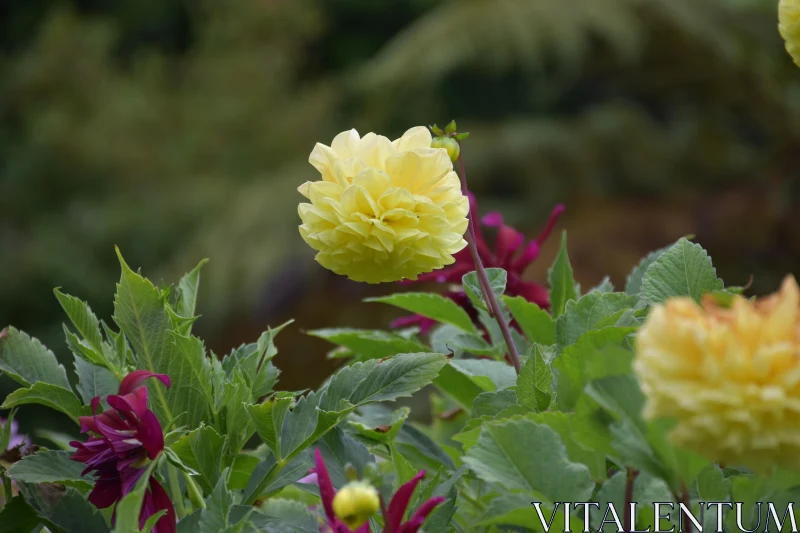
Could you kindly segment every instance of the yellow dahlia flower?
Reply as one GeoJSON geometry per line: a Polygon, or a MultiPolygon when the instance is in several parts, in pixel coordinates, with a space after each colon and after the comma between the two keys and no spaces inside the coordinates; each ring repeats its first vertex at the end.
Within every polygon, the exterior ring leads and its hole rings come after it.
{"type": "Polygon", "coordinates": [[[780,0],[779,5],[779,31],[786,44],[786,48],[796,64],[800,67],[800,0],[780,0]]]}
{"type": "Polygon", "coordinates": [[[336,135],[330,147],[317,143],[308,160],[321,174],[322,180],[304,183],[298,189],[311,203],[300,203],[298,211],[303,223],[299,228],[302,237],[317,253],[316,260],[324,267],[357,281],[372,283],[397,281],[404,278],[415,280],[420,275],[453,263],[453,255],[467,246],[463,236],[467,228],[468,199],[461,191],[460,181],[445,148],[431,148],[432,136],[426,127],[414,127],[395,141],[370,133],[361,138],[355,129],[336,135]]]}
{"type": "Polygon", "coordinates": [[[710,297],[700,306],[688,298],[675,298],[653,308],[645,324],[638,333],[634,368],[647,399],[643,415],[648,419],[672,417],[678,422],[671,436],[676,444],[692,449],[719,463],[732,466],[746,466],[758,473],[768,473],[773,465],[800,469],[800,290],[794,278],[787,276],[778,293],[755,302],[736,296],[730,308],[718,307],[710,297]]]}

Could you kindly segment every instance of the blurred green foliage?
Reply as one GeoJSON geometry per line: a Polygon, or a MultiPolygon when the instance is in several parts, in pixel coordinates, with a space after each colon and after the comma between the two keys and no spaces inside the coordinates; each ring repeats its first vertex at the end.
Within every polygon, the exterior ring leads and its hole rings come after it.
{"type": "MultiPolygon", "coordinates": [[[[790,62],[777,33],[775,3],[751,0],[391,0],[240,0],[236,2],[40,0],[3,5],[0,21],[0,324],[11,323],[59,347],[61,314],[52,294],[53,285],[89,301],[101,317],[111,313],[106,296],[119,275],[112,245],[119,245],[132,266],[169,281],[208,256],[199,308],[202,329],[224,350],[293,315],[303,327],[384,325],[386,317],[352,307],[359,298],[389,290],[355,286],[324,273],[297,235],[296,186],[315,176],[306,159],[315,142],[329,143],[335,133],[351,127],[395,137],[411,126],[458,119],[459,127],[472,133],[464,154],[482,210],[500,208],[512,224],[533,232],[556,202],[567,203],[578,276],[590,287],[608,272],[618,284],[636,257],[693,232],[715,258],[722,277],[743,285],[754,272],[756,291],[772,290],[800,259],[800,231],[792,221],[798,202],[800,72],[790,62]]],[[[303,354],[320,344],[287,336],[296,345],[281,352],[303,354]]],[[[304,375],[292,382],[292,370],[283,365],[290,386],[313,386],[304,375]]]]}

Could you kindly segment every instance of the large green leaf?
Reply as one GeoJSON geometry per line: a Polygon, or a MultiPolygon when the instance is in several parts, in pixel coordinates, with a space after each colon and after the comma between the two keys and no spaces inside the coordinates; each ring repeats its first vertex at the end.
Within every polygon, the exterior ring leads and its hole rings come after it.
{"type": "Polygon", "coordinates": [[[40,520],[35,510],[28,505],[22,496],[17,496],[7,502],[0,512],[0,521],[3,533],[32,533],[40,524],[40,520]]]}
{"type": "Polygon", "coordinates": [[[29,336],[25,333],[10,326],[0,331],[0,371],[6,374],[23,386],[27,387],[37,382],[41,382],[58,386],[66,389],[70,387],[64,367],[58,363],[54,354],[46,348],[36,339],[29,336]]]}
{"type": "Polygon", "coordinates": [[[650,265],[654,262],[666,251],[671,247],[668,246],[649,253],[647,256],[643,258],[627,277],[625,289],[625,293],[632,295],[637,295],[640,293],[644,276],[650,265]]]}
{"type": "Polygon", "coordinates": [[[70,459],[72,452],[60,451],[40,451],[35,454],[23,457],[20,461],[13,463],[7,472],[8,477],[17,481],[32,483],[58,483],[75,487],[81,489],[86,489],[92,487],[94,479],[80,475],[86,465],[70,459]]]}
{"type": "Polygon", "coordinates": [[[483,426],[477,444],[470,449],[464,460],[481,479],[490,483],[496,483],[510,490],[521,490],[551,502],[584,502],[591,496],[594,485],[587,466],[569,460],[565,446],[558,434],[548,426],[525,419],[492,422],[483,426]]]}
{"type": "Polygon", "coordinates": [[[217,483],[220,473],[220,457],[222,453],[224,442],[224,437],[218,434],[212,427],[201,425],[201,427],[191,431],[179,439],[171,448],[185,465],[198,472],[198,481],[206,492],[211,492],[217,483]]]}
{"type": "Polygon", "coordinates": [[[367,299],[364,301],[386,303],[405,310],[422,315],[442,323],[449,324],[468,332],[476,332],[475,327],[465,310],[454,301],[434,293],[412,292],[400,293],[387,296],[367,299]]]}
{"type": "Polygon", "coordinates": [[[308,334],[347,348],[359,355],[359,359],[379,359],[401,353],[429,352],[429,348],[424,345],[396,334],[379,330],[368,330],[348,328],[329,328],[308,331],[308,334]]]}
{"type": "Polygon", "coordinates": [[[269,500],[262,505],[253,517],[253,521],[264,531],[268,533],[319,533],[319,523],[316,515],[308,509],[306,505],[301,502],[275,498],[269,500]]]}
{"type": "Polygon", "coordinates": [[[535,411],[545,411],[549,407],[553,394],[553,374],[551,368],[546,364],[542,355],[542,348],[536,343],[521,369],[516,388],[516,395],[519,403],[535,411]]]}
{"type": "Polygon", "coordinates": [[[17,390],[8,395],[0,408],[7,409],[26,404],[41,404],[66,414],[77,424],[79,424],[79,417],[91,414],[90,409],[82,403],[71,390],[47,383],[37,382],[30,387],[17,390]]]}
{"type": "MultiPolygon", "coordinates": [[[[473,271],[462,276],[462,285],[470,301],[478,308],[484,310],[488,310],[488,305],[483,296],[477,272],[473,271]]],[[[485,270],[490,289],[496,299],[500,299],[505,291],[507,283],[507,272],[501,268],[489,268],[485,270]]]]}
{"type": "Polygon", "coordinates": [[[78,377],[77,389],[84,403],[88,405],[94,397],[100,397],[104,399],[108,394],[117,394],[119,387],[119,381],[113,373],[105,368],[91,363],[79,357],[75,357],[74,365],[76,373],[78,377]]]}
{"type": "Polygon", "coordinates": [[[181,415],[180,424],[196,427],[207,418],[209,411],[209,400],[212,396],[211,389],[210,371],[202,343],[198,339],[172,332],[172,323],[166,310],[165,295],[148,280],[131,270],[117,249],[122,272],[114,303],[114,318],[133,348],[138,368],[169,375],[173,385],[168,391],[159,383],[148,383],[151,393],[152,407],[164,425],[181,415]]]}
{"type": "Polygon", "coordinates": [[[450,396],[460,404],[465,409],[470,410],[477,396],[487,391],[468,376],[452,365],[448,364],[441,369],[439,374],[433,381],[434,385],[443,392],[450,396]]]}
{"type": "Polygon", "coordinates": [[[109,529],[101,514],[86,499],[79,491],[71,487],[64,487],[52,484],[35,484],[19,482],[20,492],[26,501],[46,524],[51,531],[62,533],[108,533],[109,529]]]}
{"type": "Polygon", "coordinates": [[[609,327],[590,331],[580,337],[576,343],[565,348],[552,362],[552,367],[557,373],[557,401],[561,410],[570,410],[574,407],[579,395],[587,381],[587,368],[594,362],[602,366],[605,358],[612,358],[620,352],[629,352],[628,348],[624,346],[625,340],[636,328],[609,327]]]}
{"type": "Polygon", "coordinates": [[[450,361],[450,365],[459,372],[466,376],[484,391],[493,391],[506,389],[515,385],[517,380],[517,377],[513,367],[504,362],[482,359],[459,359],[450,361]]]}
{"type": "Polygon", "coordinates": [[[550,292],[551,312],[553,317],[557,317],[564,313],[566,305],[569,301],[574,300],[578,297],[575,285],[573,270],[568,256],[567,245],[567,234],[565,230],[562,234],[561,245],[559,253],[549,271],[550,292]]]}
{"type": "Polygon", "coordinates": [[[556,323],[548,312],[542,309],[537,305],[524,299],[523,297],[513,297],[505,296],[504,301],[507,307],[529,341],[547,346],[556,343],[556,323]]]}
{"type": "Polygon", "coordinates": [[[208,259],[202,259],[194,269],[183,276],[177,285],[178,297],[176,307],[176,311],[178,315],[189,318],[194,316],[200,279],[200,271],[204,264],[208,263],[208,259]]]}
{"type": "Polygon", "coordinates": [[[706,251],[699,245],[682,238],[675,244],[662,254],[648,267],[643,279],[641,291],[642,296],[650,303],[661,303],[670,297],[679,296],[688,296],[699,302],[702,295],[706,292],[723,289],[723,282],[716,275],[716,271],[706,251]]]}
{"type": "Polygon", "coordinates": [[[355,406],[373,402],[389,401],[409,396],[432,381],[447,362],[445,355],[434,353],[408,353],[395,355],[392,359],[380,363],[373,361],[358,363],[343,369],[333,376],[325,388],[323,398],[320,402],[320,408],[326,410],[336,410],[341,402],[345,401],[355,406]]]}
{"type": "Polygon", "coordinates": [[[247,405],[246,408],[252,420],[257,432],[264,442],[273,452],[277,457],[281,457],[279,444],[280,434],[284,418],[292,402],[292,397],[285,397],[270,400],[258,405],[247,405]]]}
{"type": "Polygon", "coordinates": [[[99,322],[87,303],[73,296],[61,292],[57,287],[54,292],[59,302],[77,330],[90,345],[98,351],[102,351],[102,339],[99,322]]]}
{"type": "Polygon", "coordinates": [[[558,317],[556,329],[557,333],[557,343],[562,348],[576,342],[580,336],[591,330],[614,325],[624,311],[635,306],[637,301],[637,297],[619,293],[590,292],[576,301],[568,302],[564,314],[558,317]]]}

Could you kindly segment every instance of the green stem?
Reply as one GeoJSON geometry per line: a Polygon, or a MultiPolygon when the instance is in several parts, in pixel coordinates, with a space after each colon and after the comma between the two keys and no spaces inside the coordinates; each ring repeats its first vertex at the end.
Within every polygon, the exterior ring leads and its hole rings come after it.
{"type": "Polygon", "coordinates": [[[2,480],[2,484],[3,494],[2,505],[0,505],[0,509],[6,506],[13,496],[11,484],[11,480],[6,476],[0,473],[0,477],[2,480]]]}
{"type": "Polygon", "coordinates": [[[184,471],[182,471],[187,487],[188,497],[194,508],[206,509],[206,505],[202,493],[190,475],[184,471]]]}
{"type": "Polygon", "coordinates": [[[171,464],[167,464],[168,482],[173,502],[176,508],[176,512],[179,518],[185,517],[187,513],[185,508],[183,495],[181,491],[176,467],[171,464]]]}
{"type": "MultiPolygon", "coordinates": [[[[499,327],[506,343],[511,361],[517,373],[520,373],[521,365],[519,356],[508,325],[503,314],[496,297],[491,289],[491,285],[480,257],[477,248],[476,236],[474,231],[473,218],[473,213],[468,214],[470,223],[467,233],[467,240],[476,270],[476,274],[479,280],[488,307],[499,327]]],[[[458,159],[461,177],[462,189],[465,195],[468,191],[465,171],[462,153],[460,151],[458,159]]]]}

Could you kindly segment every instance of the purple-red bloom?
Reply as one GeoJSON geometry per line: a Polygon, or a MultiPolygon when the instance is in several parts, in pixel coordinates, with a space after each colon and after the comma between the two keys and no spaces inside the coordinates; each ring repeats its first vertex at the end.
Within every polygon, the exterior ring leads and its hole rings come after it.
{"type": "MultiPolygon", "coordinates": [[[[505,293],[511,296],[520,296],[544,309],[550,309],[548,290],[535,282],[523,279],[524,270],[538,258],[542,245],[550,235],[558,219],[565,209],[564,205],[559,204],[552,211],[545,227],[538,237],[527,242],[524,235],[512,227],[505,224],[502,215],[498,212],[487,213],[480,222],[474,224],[477,250],[485,268],[501,268],[507,271],[507,284],[505,293]],[[493,249],[486,243],[481,226],[496,229],[496,236],[493,249]]],[[[468,247],[454,255],[455,263],[446,268],[419,276],[416,281],[405,281],[401,283],[434,282],[460,285],[464,275],[476,269],[468,247]]],[[[419,314],[398,318],[390,325],[395,328],[413,326],[418,326],[424,335],[437,323],[419,314]]],[[[463,290],[459,289],[447,292],[443,295],[453,300],[467,311],[473,321],[477,323],[477,313],[463,290]]],[[[473,195],[468,193],[472,217],[477,213],[477,204],[473,195]]]]}
{"type": "MultiPolygon", "coordinates": [[[[408,521],[402,522],[415,489],[425,475],[425,471],[421,471],[412,479],[400,487],[391,499],[388,509],[383,506],[384,512],[384,526],[383,533],[417,533],[431,512],[447,499],[443,497],[435,497],[428,500],[421,505],[408,521]]],[[[327,526],[323,526],[320,533],[370,533],[370,523],[366,522],[354,532],[334,513],[333,502],[337,492],[333,485],[319,449],[315,450],[316,473],[322,502],[328,522],[327,526]]]]}
{"type": "MultiPolygon", "coordinates": [[[[108,395],[107,402],[111,408],[97,415],[101,397],[95,397],[91,403],[93,416],[80,417],[81,432],[91,434],[89,440],[84,443],[74,441],[69,444],[77,449],[71,459],[87,464],[83,474],[94,471],[97,476],[94,488],[87,499],[100,510],[115,505],[130,492],[146,470],[149,463],[158,457],[164,447],[163,430],[155,414],[148,409],[148,393],[143,381],[154,376],[169,387],[171,382],[167,375],[154,373],[144,370],[138,370],[128,374],[121,382],[118,395],[108,395]]],[[[164,509],[168,512],[155,525],[152,533],[174,533],[176,529],[176,517],[172,502],[164,489],[155,478],[151,477],[145,495],[139,520],[141,528],[149,517],[164,509]]]]}

